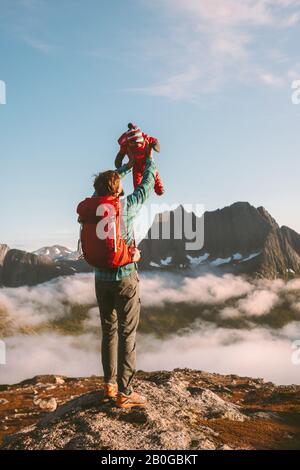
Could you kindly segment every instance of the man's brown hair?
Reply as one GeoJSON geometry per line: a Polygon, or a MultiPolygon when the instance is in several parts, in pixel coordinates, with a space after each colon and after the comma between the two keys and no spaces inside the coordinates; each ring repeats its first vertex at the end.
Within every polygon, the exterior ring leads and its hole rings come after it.
{"type": "Polygon", "coordinates": [[[120,179],[120,175],[115,171],[110,170],[108,171],[97,174],[94,181],[94,188],[96,192],[97,196],[102,196],[115,195],[118,191],[120,179]]]}

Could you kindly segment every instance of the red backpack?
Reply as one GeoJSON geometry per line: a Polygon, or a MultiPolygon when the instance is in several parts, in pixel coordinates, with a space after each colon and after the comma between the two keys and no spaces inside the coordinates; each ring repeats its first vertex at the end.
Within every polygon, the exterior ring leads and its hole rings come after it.
{"type": "Polygon", "coordinates": [[[110,268],[116,268],[128,264],[132,262],[132,251],[134,246],[128,246],[122,237],[121,232],[121,205],[119,197],[109,196],[102,196],[100,197],[93,197],[87,198],[78,204],[77,211],[82,224],[81,237],[81,242],[84,259],[93,267],[105,269],[110,268]]]}

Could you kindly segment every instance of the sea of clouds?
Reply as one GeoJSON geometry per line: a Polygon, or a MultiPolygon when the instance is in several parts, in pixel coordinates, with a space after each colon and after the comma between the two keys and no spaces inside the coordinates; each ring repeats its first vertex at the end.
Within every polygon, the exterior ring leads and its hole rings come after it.
{"type": "MultiPolygon", "coordinates": [[[[137,348],[138,352],[138,368],[146,370],[171,369],[178,367],[187,367],[221,373],[232,373],[263,378],[280,383],[300,383],[300,369],[295,342],[300,339],[300,279],[288,281],[278,280],[262,280],[250,281],[245,278],[228,274],[221,276],[209,274],[193,278],[163,274],[140,274],[142,304],[148,308],[162,308],[171,302],[196,305],[216,306],[221,319],[245,317],[248,321],[248,329],[222,328],[200,317],[184,333],[171,334],[164,339],[159,339],[153,334],[138,334],[137,348]],[[256,325],[252,319],[268,314],[274,307],[284,304],[299,317],[299,321],[293,321],[284,327],[275,329],[256,325]],[[230,300],[230,306],[223,305],[230,300]]],[[[0,289],[0,324],[8,323],[10,334],[3,337],[6,347],[6,365],[0,365],[0,383],[12,383],[39,374],[51,373],[78,376],[102,373],[100,354],[100,323],[94,288],[93,274],[80,274],[70,277],[57,279],[38,286],[0,289]],[[72,306],[88,305],[88,314],[83,324],[83,332],[78,335],[68,335],[49,330],[37,334],[35,328],[72,314],[72,306]],[[19,328],[33,328],[33,334],[21,334],[19,328]]]]}

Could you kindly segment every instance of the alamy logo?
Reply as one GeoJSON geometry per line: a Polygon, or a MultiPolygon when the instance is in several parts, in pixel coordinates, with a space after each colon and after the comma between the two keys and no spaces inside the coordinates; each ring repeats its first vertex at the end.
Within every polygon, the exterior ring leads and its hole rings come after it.
{"type": "Polygon", "coordinates": [[[295,90],[292,94],[292,103],[296,105],[300,104],[300,80],[294,80],[292,83],[292,89],[295,90]]]}
{"type": "Polygon", "coordinates": [[[0,80],[0,105],[2,104],[6,104],[6,85],[4,81],[0,80]]]}
{"type": "MultiPolygon", "coordinates": [[[[204,204],[184,204],[184,207],[174,204],[173,207],[166,204],[151,204],[150,208],[143,207],[140,212],[143,216],[143,222],[147,221],[147,225],[151,227],[148,234],[152,240],[184,240],[186,250],[200,250],[204,244],[204,204]],[[195,214],[199,215],[196,218],[195,214]]],[[[100,218],[96,226],[96,231],[97,237],[101,240],[109,239],[116,240],[118,231],[117,226],[118,225],[115,206],[108,204],[101,204],[97,207],[96,216],[100,218]]],[[[125,224],[129,221],[121,216],[119,222],[122,230],[126,233],[128,228],[125,224]]],[[[135,224],[135,229],[139,228],[135,224]]]]}
{"type": "Polygon", "coordinates": [[[2,340],[0,340],[0,365],[5,365],[6,363],[6,346],[4,341],[2,340]]]}

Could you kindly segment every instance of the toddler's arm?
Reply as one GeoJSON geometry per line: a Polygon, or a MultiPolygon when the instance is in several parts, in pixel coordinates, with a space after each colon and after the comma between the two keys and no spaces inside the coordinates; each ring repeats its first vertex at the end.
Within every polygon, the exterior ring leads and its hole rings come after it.
{"type": "Polygon", "coordinates": [[[120,168],[122,166],[123,160],[126,154],[122,148],[121,148],[117,155],[115,159],[115,166],[116,168],[120,168]]]}

